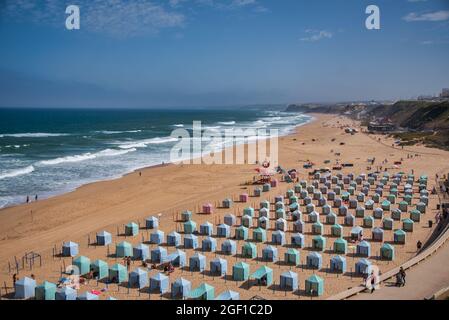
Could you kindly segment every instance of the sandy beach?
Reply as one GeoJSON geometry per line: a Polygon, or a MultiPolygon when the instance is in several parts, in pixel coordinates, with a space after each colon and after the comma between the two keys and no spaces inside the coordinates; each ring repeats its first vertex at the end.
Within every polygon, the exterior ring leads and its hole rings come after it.
{"type": "MultiPolygon", "coordinates": [[[[260,200],[273,200],[276,195],[283,195],[295,185],[283,182],[259,198],[250,196],[248,203],[235,203],[232,209],[217,208],[226,197],[237,200],[240,193],[253,194],[254,186],[244,184],[254,179],[256,164],[241,165],[167,165],[139,170],[116,180],[93,183],[66,194],[43,200],[0,210],[0,284],[11,291],[13,271],[9,274],[8,263],[13,266],[15,257],[20,261],[25,253],[33,251],[41,254],[43,266],[19,271],[19,277],[35,274],[38,284],[46,280],[56,283],[60,277],[60,270],[71,263],[71,258],[53,257],[53,248],[59,251],[63,241],[74,241],[80,244],[80,254],[93,260],[100,259],[107,261],[109,265],[123,260],[114,258],[115,243],[126,240],[134,245],[149,239],[149,230],[143,230],[135,237],[117,236],[117,230],[123,234],[124,224],[133,221],[143,226],[145,217],[161,214],[159,229],[167,234],[175,230],[182,232],[182,223],[178,221],[180,213],[186,209],[194,212],[192,219],[199,225],[207,221],[216,225],[223,222],[224,214],[234,213],[239,223],[244,208],[248,206],[258,209],[260,200]],[[89,246],[87,242],[95,243],[95,233],[107,229],[113,236],[113,243],[110,247],[109,257],[107,247],[89,246]],[[198,214],[202,205],[209,202],[216,207],[213,215],[198,214]]],[[[426,173],[429,178],[428,191],[435,185],[435,174],[445,174],[449,172],[448,158],[449,152],[420,146],[392,147],[394,140],[381,136],[368,135],[359,131],[356,135],[347,134],[341,127],[347,125],[360,129],[359,123],[341,116],[314,114],[314,121],[298,128],[294,134],[279,138],[279,164],[286,169],[296,168],[299,172],[299,179],[311,180],[302,165],[308,160],[316,164],[314,168],[332,167],[337,157],[342,163],[349,162],[355,166],[338,171],[344,174],[352,172],[356,175],[369,172],[367,159],[375,157],[377,161],[373,169],[385,159],[390,173],[415,171],[415,177],[426,173]],[[393,162],[402,160],[398,168],[392,168],[393,162]],[[324,164],[325,160],[330,160],[330,164],[324,164]]],[[[323,253],[323,269],[319,271],[309,270],[303,267],[312,242],[311,225],[305,217],[306,227],[306,248],[300,250],[301,265],[297,267],[241,258],[237,255],[232,257],[210,252],[204,253],[207,258],[206,270],[209,270],[209,261],[218,256],[228,259],[228,278],[219,278],[197,272],[176,269],[170,276],[170,283],[181,276],[190,280],[193,288],[204,282],[214,285],[216,295],[228,289],[239,291],[241,299],[248,299],[256,295],[269,299],[310,299],[305,296],[304,281],[314,273],[325,279],[323,299],[362,282],[362,278],[349,275],[328,274],[327,270],[330,258],[336,254],[328,250],[323,253]],[[250,273],[254,272],[262,265],[267,265],[274,270],[274,285],[268,288],[233,281],[230,274],[236,261],[245,261],[250,264],[250,273]],[[278,289],[279,275],[288,270],[297,271],[300,288],[299,294],[286,293],[278,289]]],[[[406,245],[395,245],[395,261],[389,262],[376,259],[381,243],[371,241],[372,262],[384,272],[400,264],[416,254],[416,243],[419,239],[423,244],[434,229],[427,226],[427,221],[435,218],[437,199],[435,195],[430,195],[428,210],[412,233],[408,233],[406,245]]],[[[100,299],[110,296],[120,299],[164,299],[170,295],[142,294],[135,289],[118,288],[114,283],[100,299]]],[[[324,224],[325,216],[320,215],[327,241],[326,247],[331,248],[335,238],[330,236],[330,225],[324,224]]],[[[104,284],[91,281],[78,292],[105,288],[104,284]]],[[[347,254],[348,270],[353,270],[358,257],[347,254]]],[[[282,261],[287,247],[278,246],[280,261],[282,261]]],[[[385,241],[393,241],[393,231],[385,231],[385,241]]],[[[290,221],[286,237],[289,244],[292,230],[290,221]]],[[[187,263],[194,250],[186,249],[187,263]]],[[[244,241],[238,241],[237,250],[239,255],[244,241]]],[[[258,243],[259,258],[265,244],[258,243]]],[[[134,261],[131,270],[141,265],[140,261],[134,261]]],[[[401,221],[394,221],[394,229],[400,228],[401,221]]],[[[225,239],[217,237],[217,249],[225,239]]],[[[348,235],[351,228],[344,226],[344,236],[348,235]]],[[[267,233],[267,239],[271,242],[272,227],[267,233]]],[[[362,218],[356,218],[356,225],[362,225],[362,218]]],[[[381,220],[375,219],[375,226],[381,226],[381,220]]],[[[343,226],[343,217],[339,216],[338,221],[343,226]]],[[[366,238],[370,239],[371,232],[367,231],[366,238]]],[[[175,248],[168,247],[169,254],[175,248]]],[[[150,270],[150,275],[159,271],[150,270]]],[[[200,247],[203,236],[199,236],[200,247]]]]}

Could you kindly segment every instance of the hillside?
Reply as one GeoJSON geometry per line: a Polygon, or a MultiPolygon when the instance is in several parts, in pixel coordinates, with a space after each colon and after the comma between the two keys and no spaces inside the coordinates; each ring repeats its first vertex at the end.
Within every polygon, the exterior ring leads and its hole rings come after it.
{"type": "Polygon", "coordinates": [[[387,119],[394,123],[398,128],[402,128],[401,132],[392,134],[396,137],[402,140],[403,145],[422,143],[431,146],[449,150],[449,101],[441,101],[437,102],[425,101],[399,101],[393,104],[363,105],[336,104],[332,105],[315,104],[295,105],[289,105],[286,111],[292,112],[317,113],[325,113],[344,114],[362,121],[365,125],[370,121],[381,119],[387,119]]]}

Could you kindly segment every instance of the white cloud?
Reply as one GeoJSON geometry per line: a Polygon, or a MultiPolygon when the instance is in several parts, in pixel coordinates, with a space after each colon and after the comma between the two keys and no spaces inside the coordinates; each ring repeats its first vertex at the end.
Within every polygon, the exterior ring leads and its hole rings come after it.
{"type": "Polygon", "coordinates": [[[426,13],[416,13],[414,12],[410,13],[404,17],[402,19],[408,22],[427,21],[433,21],[431,22],[440,21],[444,21],[449,19],[449,10],[440,10],[442,11],[438,11],[426,13]]]}
{"type": "MultiPolygon", "coordinates": [[[[80,6],[81,14],[81,30],[106,34],[117,37],[124,37],[158,33],[161,29],[168,28],[183,27],[185,20],[185,16],[181,13],[177,12],[151,0],[136,0],[132,1],[124,0],[76,0],[76,4],[80,6]]],[[[41,24],[50,24],[63,27],[66,16],[65,9],[68,4],[72,4],[73,1],[63,0],[46,0],[39,2],[32,0],[6,0],[5,13],[17,19],[30,21],[41,24]]]]}
{"type": "Polygon", "coordinates": [[[315,42],[324,39],[329,39],[333,37],[333,33],[330,32],[325,30],[317,30],[307,29],[309,30],[305,30],[305,33],[309,35],[300,39],[302,41],[315,42]]]}

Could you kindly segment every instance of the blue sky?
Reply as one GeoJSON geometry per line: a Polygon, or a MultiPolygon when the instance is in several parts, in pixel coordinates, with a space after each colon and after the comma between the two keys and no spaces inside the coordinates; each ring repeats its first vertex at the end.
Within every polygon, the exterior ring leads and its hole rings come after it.
{"type": "Polygon", "coordinates": [[[407,98],[421,94],[436,94],[444,87],[449,87],[449,1],[442,0],[157,0],[8,0],[0,2],[0,107],[131,107],[210,106],[251,104],[407,98]],[[65,30],[65,6],[76,3],[81,9],[81,29],[74,31],[65,30]],[[365,25],[365,8],[371,4],[379,5],[381,12],[381,30],[366,30],[365,25]]]}

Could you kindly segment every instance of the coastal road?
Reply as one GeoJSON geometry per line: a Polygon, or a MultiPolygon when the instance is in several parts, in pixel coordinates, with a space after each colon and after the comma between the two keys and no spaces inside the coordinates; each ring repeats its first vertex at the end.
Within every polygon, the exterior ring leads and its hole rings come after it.
{"type": "Polygon", "coordinates": [[[393,278],[387,281],[381,285],[380,289],[376,291],[372,294],[368,293],[362,293],[352,297],[348,300],[422,300],[427,297],[431,296],[438,291],[449,286],[449,272],[447,268],[447,264],[449,260],[449,242],[447,242],[429,258],[417,265],[406,271],[407,275],[406,279],[407,285],[401,288],[394,286],[395,279],[393,278]]]}

